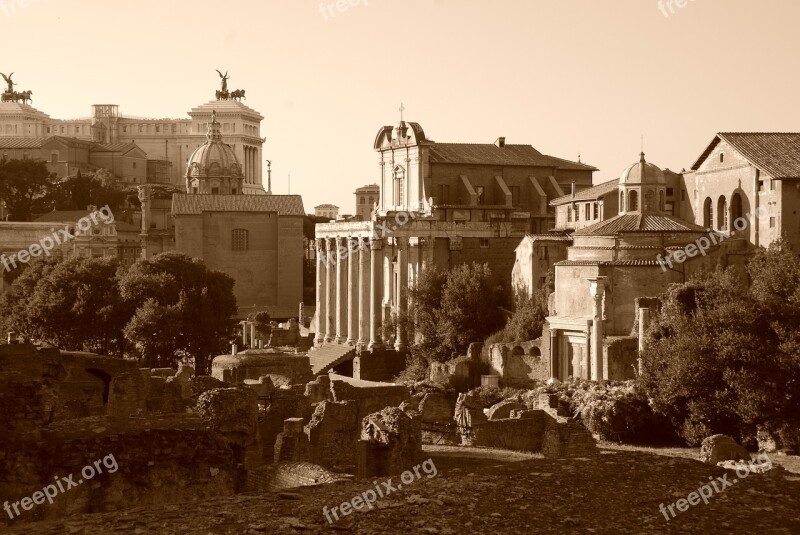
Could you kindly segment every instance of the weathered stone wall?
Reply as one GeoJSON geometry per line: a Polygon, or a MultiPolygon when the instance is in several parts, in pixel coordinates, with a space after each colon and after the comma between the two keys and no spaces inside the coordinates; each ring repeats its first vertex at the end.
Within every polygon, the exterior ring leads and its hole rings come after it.
{"type": "Polygon", "coordinates": [[[357,416],[359,420],[372,413],[377,412],[387,407],[397,407],[404,401],[411,397],[407,386],[385,383],[367,383],[336,375],[331,375],[331,389],[333,400],[338,402],[351,400],[355,401],[357,409],[357,416]]]}
{"type": "Polygon", "coordinates": [[[603,350],[603,358],[604,362],[603,367],[607,372],[606,380],[613,380],[620,381],[634,379],[638,364],[638,337],[608,337],[604,339],[603,350]]]}
{"type": "Polygon", "coordinates": [[[361,422],[358,416],[358,403],[354,401],[330,402],[324,401],[318,404],[310,422],[305,429],[310,445],[310,462],[336,471],[353,473],[357,464],[357,446],[361,430],[361,422]]]}
{"type": "Polygon", "coordinates": [[[313,378],[310,362],[308,356],[283,353],[274,349],[250,349],[234,355],[222,355],[214,358],[212,364],[212,376],[223,381],[236,384],[243,383],[245,379],[257,380],[261,377],[269,376],[275,385],[285,385],[304,384],[313,378]]]}
{"type": "Polygon", "coordinates": [[[150,506],[229,495],[236,491],[237,469],[233,452],[223,437],[209,430],[199,418],[174,415],[148,418],[130,418],[94,417],[54,423],[38,432],[14,435],[10,441],[0,442],[0,486],[3,498],[15,501],[31,495],[59,478],[73,474],[75,483],[83,479],[81,469],[100,460],[102,473],[56,496],[53,504],[42,504],[23,514],[21,520],[46,519],[87,512],[100,512],[150,506]],[[113,464],[118,467],[112,474],[113,464]],[[108,465],[101,463],[108,458],[108,465]]]}
{"type": "Polygon", "coordinates": [[[499,375],[503,386],[524,386],[536,380],[543,381],[549,379],[549,355],[543,355],[541,349],[542,338],[536,340],[523,342],[491,344],[488,349],[488,362],[490,366],[490,374],[499,375]]]}
{"type": "Polygon", "coordinates": [[[358,379],[372,381],[390,381],[406,368],[406,355],[393,350],[384,349],[372,351],[363,350],[359,351],[353,361],[353,377],[358,379]]]}

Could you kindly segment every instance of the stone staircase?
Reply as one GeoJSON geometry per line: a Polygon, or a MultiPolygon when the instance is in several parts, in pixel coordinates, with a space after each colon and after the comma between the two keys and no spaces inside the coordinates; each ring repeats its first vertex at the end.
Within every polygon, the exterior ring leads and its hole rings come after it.
{"type": "Polygon", "coordinates": [[[332,343],[325,343],[313,348],[308,354],[313,374],[327,373],[331,369],[342,363],[352,359],[356,356],[356,348],[348,345],[332,343]]]}

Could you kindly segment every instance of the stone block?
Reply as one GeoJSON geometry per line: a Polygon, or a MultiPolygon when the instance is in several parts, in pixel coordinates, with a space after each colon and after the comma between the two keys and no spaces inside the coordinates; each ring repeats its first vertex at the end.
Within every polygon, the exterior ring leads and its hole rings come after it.
{"type": "Polygon", "coordinates": [[[716,434],[704,439],[701,445],[700,454],[700,460],[706,464],[715,465],[720,462],[725,461],[733,461],[744,460],[748,461],[752,458],[749,453],[729,436],[721,434],[716,434]]]}

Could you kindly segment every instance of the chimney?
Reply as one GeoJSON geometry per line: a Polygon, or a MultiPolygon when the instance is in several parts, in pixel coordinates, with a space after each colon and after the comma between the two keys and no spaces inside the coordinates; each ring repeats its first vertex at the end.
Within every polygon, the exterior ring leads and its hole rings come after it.
{"type": "Polygon", "coordinates": [[[505,137],[498,137],[496,141],[495,140],[495,145],[500,148],[503,148],[505,145],[505,137]]]}

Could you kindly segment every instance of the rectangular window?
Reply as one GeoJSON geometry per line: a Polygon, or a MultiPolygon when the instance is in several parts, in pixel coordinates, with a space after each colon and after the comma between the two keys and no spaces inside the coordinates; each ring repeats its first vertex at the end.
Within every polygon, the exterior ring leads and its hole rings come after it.
{"type": "Polygon", "coordinates": [[[479,205],[483,205],[484,203],[484,187],[482,186],[476,186],[475,190],[477,194],[477,204],[479,205]]]}
{"type": "Polygon", "coordinates": [[[155,131],[156,133],[160,133],[160,125],[156,125],[155,127],[155,131]]]}
{"type": "Polygon", "coordinates": [[[575,220],[576,222],[580,220],[580,210],[578,206],[576,206],[574,211],[575,215],[575,220]]]}
{"type": "Polygon", "coordinates": [[[776,188],[776,180],[772,179],[770,181],[770,190],[774,191],[776,188]]]}
{"type": "Polygon", "coordinates": [[[686,191],[682,189],[681,192],[681,200],[684,201],[686,200],[686,191]]]}
{"type": "Polygon", "coordinates": [[[599,212],[600,204],[597,202],[595,202],[594,205],[594,210],[593,219],[599,219],[599,212]]]}
{"type": "Polygon", "coordinates": [[[479,245],[480,243],[480,248],[489,248],[489,239],[487,238],[480,238],[480,240],[479,245]]]}
{"type": "Polygon", "coordinates": [[[771,228],[775,228],[775,226],[776,222],[775,217],[770,217],[769,222],[769,227],[771,228]]]}
{"type": "Polygon", "coordinates": [[[760,192],[764,192],[765,190],[765,188],[764,181],[759,180],[758,183],[758,191],[760,192]]]}
{"type": "Polygon", "coordinates": [[[439,204],[449,204],[450,200],[449,189],[450,188],[449,184],[440,184],[439,189],[440,187],[440,193],[439,204]]]}
{"type": "Polygon", "coordinates": [[[588,221],[590,220],[592,216],[591,210],[591,206],[588,202],[585,205],[585,220],[588,221]]]}
{"type": "Polygon", "coordinates": [[[667,187],[666,190],[666,195],[669,196],[673,196],[674,192],[673,188],[667,187]]]}
{"type": "Polygon", "coordinates": [[[233,229],[232,232],[232,250],[243,251],[248,250],[249,246],[248,239],[248,231],[245,229],[233,229]]]}
{"type": "Polygon", "coordinates": [[[567,220],[568,222],[572,222],[572,208],[573,207],[569,206],[567,208],[567,220]]]}
{"type": "Polygon", "coordinates": [[[512,205],[517,206],[520,204],[520,186],[510,186],[510,188],[512,199],[512,205]]]}

